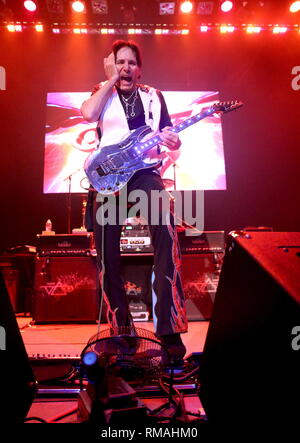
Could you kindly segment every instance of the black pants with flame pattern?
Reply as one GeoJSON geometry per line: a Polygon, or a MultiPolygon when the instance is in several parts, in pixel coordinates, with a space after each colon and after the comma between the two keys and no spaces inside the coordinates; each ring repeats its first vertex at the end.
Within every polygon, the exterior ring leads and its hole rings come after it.
{"type": "MultiPolygon", "coordinates": [[[[153,290],[156,296],[156,304],[153,308],[157,321],[155,334],[159,337],[170,334],[187,332],[187,324],[185,304],[180,272],[181,264],[179,247],[174,219],[171,211],[166,211],[161,204],[158,213],[158,223],[148,223],[154,252],[154,275],[153,290]],[[167,220],[164,224],[163,219],[167,220]]],[[[128,326],[132,324],[128,301],[121,275],[120,239],[123,221],[119,216],[120,198],[114,196],[110,202],[106,200],[99,201],[99,193],[93,192],[93,225],[95,244],[97,252],[97,262],[99,270],[100,285],[104,281],[103,296],[107,306],[107,320],[112,330],[121,326],[128,326]],[[104,218],[109,219],[109,212],[112,217],[116,214],[116,219],[111,223],[104,224],[100,222],[104,211],[104,218]],[[101,258],[104,253],[104,266],[101,258]],[[101,242],[104,236],[104,243],[101,242]]],[[[155,171],[138,171],[128,182],[126,191],[128,196],[132,190],[141,190],[147,194],[148,218],[151,222],[151,210],[153,213],[153,205],[151,205],[151,190],[162,191],[164,187],[161,177],[155,171]]]]}

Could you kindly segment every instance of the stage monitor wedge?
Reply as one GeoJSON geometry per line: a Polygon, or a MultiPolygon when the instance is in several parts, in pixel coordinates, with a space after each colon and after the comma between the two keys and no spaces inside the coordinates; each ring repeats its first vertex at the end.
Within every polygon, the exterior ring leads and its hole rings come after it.
{"type": "Polygon", "coordinates": [[[0,362],[1,404],[0,424],[22,423],[27,415],[33,401],[36,390],[36,383],[26,350],[23,342],[8,293],[5,284],[1,271],[0,273],[0,313],[1,339],[0,362]]]}
{"type": "Polygon", "coordinates": [[[226,250],[210,323],[203,352],[203,361],[200,368],[200,398],[210,423],[232,425],[243,422],[255,427],[258,423],[291,424],[296,423],[299,417],[300,369],[300,233],[276,232],[240,232],[231,232],[228,237],[226,250]]]}

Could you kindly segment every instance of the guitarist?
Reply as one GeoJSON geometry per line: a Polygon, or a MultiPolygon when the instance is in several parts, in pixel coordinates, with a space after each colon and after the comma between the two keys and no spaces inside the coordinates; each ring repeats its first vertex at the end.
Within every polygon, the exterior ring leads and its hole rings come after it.
{"type": "MultiPolygon", "coordinates": [[[[88,99],[82,104],[81,111],[84,119],[90,122],[97,122],[97,131],[100,147],[117,143],[132,130],[147,124],[155,131],[160,131],[161,142],[168,150],[177,150],[181,143],[177,134],[169,130],[172,125],[165,101],[161,93],[153,88],[139,84],[142,63],[139,47],[132,41],[117,40],[113,45],[111,54],[104,61],[104,69],[107,80],[97,85],[88,99]]],[[[155,278],[153,286],[157,301],[153,308],[157,319],[156,334],[168,350],[177,366],[181,366],[186,350],[179,334],[187,332],[187,323],[184,296],[181,284],[179,247],[172,214],[167,214],[171,217],[169,224],[149,225],[154,251],[154,272],[155,278]]],[[[132,324],[128,303],[121,275],[120,238],[123,220],[118,220],[117,225],[99,225],[96,220],[96,214],[101,204],[96,201],[96,192],[90,192],[89,203],[90,212],[87,211],[87,228],[94,231],[95,243],[99,260],[98,265],[101,273],[102,234],[104,237],[104,296],[107,306],[108,323],[112,329],[122,326],[128,326],[132,324]]],[[[127,184],[127,193],[137,189],[145,191],[148,197],[148,215],[150,221],[151,215],[150,198],[151,190],[163,190],[164,186],[158,170],[154,168],[137,171],[127,184]]],[[[168,366],[168,359],[165,354],[164,363],[168,366]]],[[[166,215],[161,213],[160,220],[166,215]]],[[[116,206],[119,198],[115,198],[116,206]]]]}

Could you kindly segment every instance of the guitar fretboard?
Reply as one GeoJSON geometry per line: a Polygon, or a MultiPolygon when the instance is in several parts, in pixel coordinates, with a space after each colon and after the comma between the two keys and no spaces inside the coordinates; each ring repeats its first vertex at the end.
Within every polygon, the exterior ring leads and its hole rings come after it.
{"type": "MultiPolygon", "coordinates": [[[[190,126],[194,124],[217,111],[214,106],[211,107],[206,109],[206,110],[199,113],[193,116],[176,125],[170,129],[173,133],[174,132],[178,133],[190,126]]],[[[146,152],[162,142],[161,136],[157,135],[144,142],[138,144],[138,145],[135,149],[138,155],[146,152]]]]}

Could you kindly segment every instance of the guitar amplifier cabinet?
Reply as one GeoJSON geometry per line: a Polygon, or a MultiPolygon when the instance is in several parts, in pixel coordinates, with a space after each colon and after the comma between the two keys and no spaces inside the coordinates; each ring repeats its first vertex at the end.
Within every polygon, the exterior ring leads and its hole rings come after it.
{"type": "Polygon", "coordinates": [[[96,322],[99,314],[99,301],[97,285],[98,274],[95,257],[80,257],[37,257],[36,261],[33,303],[33,310],[32,315],[35,323],[41,323],[96,322]]]}
{"type": "Polygon", "coordinates": [[[37,252],[39,256],[77,256],[81,255],[83,256],[87,256],[91,254],[91,250],[93,246],[93,233],[83,233],[81,234],[67,234],[45,235],[37,234],[37,252]]]}
{"type": "Polygon", "coordinates": [[[196,230],[194,235],[186,235],[186,230],[178,229],[178,236],[180,248],[182,254],[196,254],[219,253],[224,253],[225,249],[225,235],[224,231],[207,231],[199,232],[199,234],[196,230]]]}
{"type": "Polygon", "coordinates": [[[140,253],[141,254],[128,254],[122,256],[122,276],[131,314],[134,321],[148,321],[152,310],[152,291],[151,280],[153,264],[153,255],[151,254],[140,253]]]}
{"type": "Polygon", "coordinates": [[[214,253],[206,254],[201,253],[197,254],[182,254],[182,281],[186,302],[187,317],[189,321],[208,320],[211,318],[214,300],[218,285],[222,263],[223,255],[222,253],[214,253]]]}
{"type": "Polygon", "coordinates": [[[1,268],[0,266],[0,272],[2,273],[6,287],[14,312],[17,312],[17,300],[18,292],[19,285],[20,273],[18,270],[11,268],[1,268]]]}

